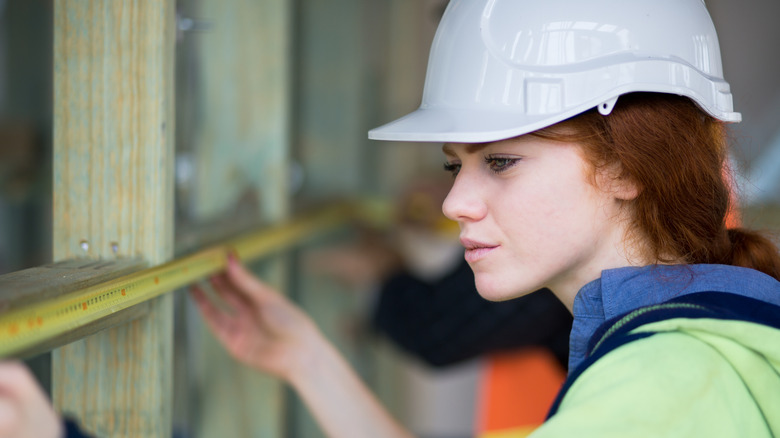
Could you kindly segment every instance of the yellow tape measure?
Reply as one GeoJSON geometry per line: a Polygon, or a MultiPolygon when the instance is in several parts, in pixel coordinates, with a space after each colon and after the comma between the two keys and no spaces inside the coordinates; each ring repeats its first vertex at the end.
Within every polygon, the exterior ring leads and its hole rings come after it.
{"type": "Polygon", "coordinates": [[[242,260],[249,261],[289,247],[307,237],[346,223],[357,216],[355,205],[347,204],[338,204],[278,226],[271,227],[163,264],[41,302],[31,304],[0,314],[0,357],[11,357],[63,334],[168,292],[187,285],[223,270],[228,251],[233,251],[242,260]]]}

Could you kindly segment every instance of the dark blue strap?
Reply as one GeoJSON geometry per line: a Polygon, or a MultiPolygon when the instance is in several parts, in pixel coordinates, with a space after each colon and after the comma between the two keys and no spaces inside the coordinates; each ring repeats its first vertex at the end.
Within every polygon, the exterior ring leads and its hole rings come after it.
{"type": "Polygon", "coordinates": [[[64,430],[65,428],[64,438],[94,438],[93,436],[85,433],[74,420],[65,417],[64,422],[64,430]]]}

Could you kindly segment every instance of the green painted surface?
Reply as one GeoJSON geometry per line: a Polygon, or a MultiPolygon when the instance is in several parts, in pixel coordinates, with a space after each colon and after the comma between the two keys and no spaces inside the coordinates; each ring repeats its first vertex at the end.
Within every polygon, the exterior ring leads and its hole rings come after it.
{"type": "MultiPolygon", "coordinates": [[[[288,214],[287,172],[288,168],[291,67],[290,1],[282,0],[194,0],[182,2],[184,16],[198,20],[202,32],[184,32],[179,45],[177,77],[185,81],[178,87],[182,94],[177,97],[180,125],[177,135],[177,160],[187,160],[192,173],[186,179],[180,178],[177,190],[178,226],[215,223],[229,230],[247,223],[266,223],[282,221],[288,214]]],[[[181,343],[176,345],[176,420],[181,428],[196,437],[285,437],[284,389],[279,382],[237,363],[223,349],[204,325],[197,311],[184,297],[177,302],[177,311],[185,316],[176,323],[181,343]]],[[[287,271],[284,260],[275,258],[255,267],[263,279],[282,288],[287,271]]]]}
{"type": "MultiPolygon", "coordinates": [[[[335,0],[327,2],[300,0],[297,6],[296,33],[297,37],[294,127],[294,155],[305,170],[306,180],[300,197],[302,202],[321,202],[328,199],[367,195],[393,196],[415,173],[430,166],[441,169],[440,148],[375,142],[367,139],[368,130],[414,109],[419,105],[429,44],[436,24],[431,18],[431,2],[416,0],[335,0]]],[[[401,414],[404,402],[403,383],[399,381],[398,353],[372,335],[368,326],[371,290],[350,290],[344,284],[306,270],[308,266],[302,265],[297,273],[296,298],[393,413],[401,414]]],[[[292,423],[295,437],[323,437],[322,433],[307,410],[297,399],[293,398],[292,423]]],[[[354,236],[346,233],[307,247],[302,253],[341,243],[354,236]]]]}

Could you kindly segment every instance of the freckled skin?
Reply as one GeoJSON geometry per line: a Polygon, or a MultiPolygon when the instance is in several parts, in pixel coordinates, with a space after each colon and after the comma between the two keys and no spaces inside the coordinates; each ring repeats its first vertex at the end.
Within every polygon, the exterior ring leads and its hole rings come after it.
{"type": "Polygon", "coordinates": [[[544,287],[550,288],[569,309],[578,290],[586,283],[599,277],[603,270],[632,264],[625,255],[626,209],[619,209],[620,201],[614,192],[597,188],[588,177],[589,166],[581,156],[577,145],[551,141],[529,135],[480,145],[451,143],[443,146],[447,162],[457,173],[453,186],[443,205],[445,215],[460,224],[461,238],[479,242],[493,248],[489,251],[479,250],[482,257],[469,263],[475,274],[476,286],[482,296],[489,300],[500,301],[517,297],[544,287]]]}

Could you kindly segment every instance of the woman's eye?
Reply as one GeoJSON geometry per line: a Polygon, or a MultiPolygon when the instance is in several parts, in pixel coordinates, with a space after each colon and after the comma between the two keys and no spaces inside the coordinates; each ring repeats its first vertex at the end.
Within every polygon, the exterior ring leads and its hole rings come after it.
{"type": "Polygon", "coordinates": [[[517,158],[499,157],[487,156],[489,157],[485,157],[485,163],[489,166],[490,170],[496,173],[500,173],[510,168],[517,163],[521,159],[517,158]]]}
{"type": "Polygon", "coordinates": [[[451,173],[453,177],[457,176],[461,168],[461,165],[452,163],[445,162],[443,165],[443,169],[447,172],[451,173]]]}

